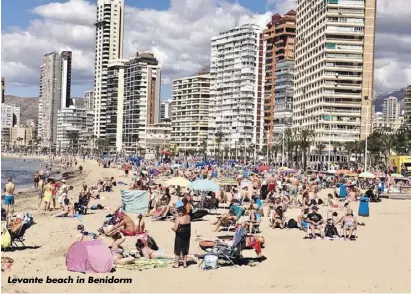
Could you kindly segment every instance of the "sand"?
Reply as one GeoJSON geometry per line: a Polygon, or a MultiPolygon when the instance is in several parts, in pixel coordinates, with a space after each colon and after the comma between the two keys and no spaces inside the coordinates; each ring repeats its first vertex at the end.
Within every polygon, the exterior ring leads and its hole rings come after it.
{"type": "MultiPolygon", "coordinates": [[[[358,241],[303,240],[305,233],[298,230],[273,230],[269,228],[267,218],[263,218],[261,229],[267,245],[262,251],[267,259],[255,266],[223,267],[213,271],[203,271],[195,264],[186,269],[175,269],[171,267],[137,271],[118,269],[115,273],[93,275],[67,272],[65,265],[65,254],[80,222],[85,225],[86,230],[95,232],[102,224],[105,215],[118,207],[120,203],[120,193],[118,186],[112,193],[102,193],[103,199],[98,201],[94,200],[90,204],[99,203],[112,209],[93,212],[94,214],[82,217],[81,221],[71,218],[53,218],[41,215],[35,210],[37,198],[17,199],[18,211],[34,211],[36,225],[27,230],[25,245],[30,246],[39,246],[39,248],[5,253],[1,256],[11,256],[15,262],[10,271],[2,273],[2,292],[14,293],[39,292],[190,292],[409,292],[411,288],[411,228],[409,224],[411,217],[411,201],[385,200],[381,203],[370,203],[370,217],[362,219],[367,225],[358,229],[358,241]],[[72,276],[75,282],[78,276],[86,278],[86,283],[33,284],[9,284],[8,278],[47,278],[65,278],[72,276]],[[132,284],[99,284],[87,283],[89,276],[100,277],[132,278],[132,284]]],[[[96,162],[88,161],[80,162],[84,167],[84,175],[67,181],[69,185],[77,184],[70,197],[78,196],[80,182],[85,181],[90,184],[94,184],[104,176],[114,176],[119,180],[124,180],[123,174],[120,170],[99,168],[96,162]]],[[[162,249],[169,253],[173,252],[174,234],[171,230],[172,222],[153,222],[146,217],[146,227],[162,249]]],[[[209,221],[214,221],[215,216],[207,216],[205,221],[192,223],[192,239],[190,253],[203,253],[195,239],[195,231],[206,237],[212,237],[218,234],[213,232],[209,221]]],[[[129,238],[124,247],[129,250],[134,249],[135,238],[129,238]]],[[[244,255],[248,257],[255,257],[254,250],[245,250],[244,255]]],[[[294,217],[299,210],[294,209],[287,213],[287,217],[294,217]]],[[[319,212],[326,216],[327,208],[321,207],[319,212]]],[[[111,240],[104,237],[105,243],[110,244],[111,240]]],[[[358,206],[354,203],[353,207],[356,212],[358,206]]]]}

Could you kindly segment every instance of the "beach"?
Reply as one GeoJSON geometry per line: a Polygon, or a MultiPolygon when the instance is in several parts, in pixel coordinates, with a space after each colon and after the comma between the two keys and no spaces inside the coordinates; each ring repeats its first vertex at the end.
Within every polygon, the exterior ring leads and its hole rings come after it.
{"type": "MultiPolygon", "coordinates": [[[[120,206],[120,187],[114,187],[114,192],[101,193],[102,199],[91,201],[91,205],[99,203],[109,209],[90,211],[90,214],[79,218],[54,218],[42,215],[37,210],[37,196],[32,197],[28,195],[23,199],[16,197],[17,212],[32,212],[36,223],[25,234],[25,245],[35,247],[2,254],[14,259],[14,263],[10,271],[2,272],[2,292],[6,293],[97,292],[105,293],[112,292],[262,292],[410,292],[411,285],[411,256],[410,252],[411,236],[411,201],[402,200],[384,200],[380,203],[370,203],[370,217],[360,219],[367,225],[358,227],[358,241],[305,240],[306,233],[299,230],[274,230],[268,227],[268,220],[265,216],[260,227],[265,240],[263,251],[266,260],[254,263],[254,266],[224,267],[210,271],[200,270],[197,264],[192,264],[187,269],[170,267],[136,271],[119,268],[114,273],[100,274],[85,274],[68,272],[65,265],[65,255],[76,232],[77,225],[82,223],[87,231],[94,232],[102,225],[105,215],[111,213],[120,206]],[[71,275],[73,282],[68,283],[8,283],[13,278],[56,278],[67,279],[71,275]],[[99,278],[112,277],[120,279],[131,279],[131,283],[89,283],[89,277],[99,278]],[[85,278],[85,283],[77,283],[77,277],[85,278]]],[[[67,181],[67,185],[73,185],[75,189],[68,194],[71,199],[77,198],[82,181],[92,185],[104,177],[114,176],[116,180],[127,181],[124,176],[124,172],[116,169],[99,167],[96,161],[78,161],[84,168],[84,174],[75,176],[67,181]]],[[[145,218],[146,228],[157,243],[166,253],[172,254],[174,243],[173,223],[168,221],[160,222],[152,222],[149,218],[145,218]]],[[[205,237],[212,237],[226,233],[214,233],[210,221],[216,220],[214,215],[205,216],[205,221],[193,222],[190,254],[203,253],[195,239],[195,231],[205,237]]],[[[129,250],[134,249],[135,238],[129,237],[123,247],[129,250]]],[[[293,209],[286,213],[288,218],[296,217],[299,210],[293,209]]],[[[242,253],[247,257],[256,257],[254,250],[246,250],[242,253]]],[[[322,206],[319,212],[326,218],[328,208],[322,206]]],[[[104,236],[103,241],[110,246],[112,240],[104,236]]],[[[353,211],[358,212],[358,203],[352,203],[353,211]]],[[[326,188],[321,193],[321,197],[325,199],[328,192],[326,188]]]]}

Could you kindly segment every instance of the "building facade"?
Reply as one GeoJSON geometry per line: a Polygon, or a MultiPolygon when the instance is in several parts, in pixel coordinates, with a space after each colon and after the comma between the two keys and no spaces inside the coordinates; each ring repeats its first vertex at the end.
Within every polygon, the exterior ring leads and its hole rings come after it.
{"type": "Polygon", "coordinates": [[[124,21],[124,0],[97,0],[97,12],[95,25],[96,29],[95,65],[94,100],[94,111],[95,115],[94,124],[94,132],[97,137],[101,138],[105,137],[107,117],[106,119],[107,99],[107,84],[108,64],[110,60],[118,59],[122,59],[123,55],[124,21]]]}
{"type": "Polygon", "coordinates": [[[263,91],[262,84],[263,75],[262,68],[264,61],[264,54],[263,41],[261,37],[259,26],[252,24],[246,24],[222,33],[218,36],[212,38],[211,44],[210,89],[210,98],[208,136],[208,151],[211,152],[217,148],[217,133],[224,133],[220,147],[236,148],[242,144],[248,146],[262,144],[263,124],[263,105],[262,101],[263,91]]]}
{"type": "Polygon", "coordinates": [[[94,112],[94,90],[84,91],[85,106],[87,110],[87,111],[94,112]]]}
{"type": "Polygon", "coordinates": [[[159,122],[163,122],[166,121],[171,120],[172,110],[172,99],[168,99],[170,100],[160,102],[159,117],[159,122]]]}
{"type": "Polygon", "coordinates": [[[1,127],[4,128],[10,128],[20,124],[20,107],[15,105],[16,104],[8,104],[2,103],[1,106],[1,127]]]}
{"type": "Polygon", "coordinates": [[[124,81],[124,76],[125,62],[128,60],[111,60],[108,65],[107,86],[106,123],[106,132],[105,139],[109,147],[116,147],[116,152],[120,152],[122,148],[123,122],[124,98],[124,92],[125,88],[124,81]]]}
{"type": "Polygon", "coordinates": [[[157,150],[162,151],[160,150],[168,149],[170,145],[171,135],[172,125],[171,127],[171,122],[161,122],[151,125],[147,126],[146,131],[146,140],[145,144],[147,153],[155,154],[157,150]]]}
{"type": "Polygon", "coordinates": [[[285,129],[292,127],[293,98],[294,84],[294,60],[290,59],[283,59],[276,62],[275,79],[275,92],[274,106],[275,104],[273,119],[274,124],[273,127],[274,138],[280,139],[278,138],[283,133],[285,129]]]}
{"type": "Polygon", "coordinates": [[[91,137],[93,134],[93,121],[94,115],[85,108],[79,108],[72,105],[70,107],[62,109],[58,111],[57,126],[57,141],[56,146],[59,150],[63,150],[67,148],[72,147],[72,143],[76,147],[80,146],[86,148],[92,148],[91,143],[92,142],[91,137]],[[72,134],[69,133],[77,133],[77,137],[78,138],[74,139],[72,134]]]}
{"type": "Polygon", "coordinates": [[[135,57],[125,63],[124,72],[124,96],[123,115],[122,138],[122,148],[125,153],[133,153],[139,148],[145,148],[146,140],[146,130],[147,126],[158,123],[160,99],[161,73],[161,68],[157,60],[152,53],[137,53],[135,57]]]}
{"type": "Polygon", "coordinates": [[[207,142],[208,130],[209,109],[210,91],[210,74],[207,73],[175,80],[173,82],[173,103],[171,111],[171,146],[178,145],[178,149],[184,152],[188,150],[195,151],[202,147],[203,141],[207,142]]]}
{"type": "Polygon", "coordinates": [[[404,106],[404,119],[405,125],[411,128],[411,85],[410,85],[405,88],[404,106]]]}
{"type": "MultiPolygon", "coordinates": [[[[284,67],[290,67],[291,63],[294,59],[295,39],[296,29],[296,11],[290,10],[284,15],[277,14],[273,15],[271,21],[267,24],[267,28],[263,32],[263,36],[265,52],[265,67],[264,90],[264,136],[268,141],[270,145],[273,141],[273,138],[278,135],[278,131],[283,129],[285,125],[284,121],[286,116],[291,119],[289,111],[282,110],[285,106],[285,101],[292,104],[292,94],[290,95],[291,90],[283,86],[293,79],[288,76],[292,74],[291,68],[283,76],[284,67]],[[281,83],[281,90],[277,100],[276,85],[281,83]],[[280,75],[280,80],[286,78],[287,81],[276,82],[277,75],[280,75]],[[281,69],[277,70],[278,64],[281,64],[281,69]],[[288,92],[286,100],[284,91],[288,92]]],[[[287,128],[290,123],[287,119],[287,128]]]]}
{"type": "Polygon", "coordinates": [[[382,111],[386,125],[390,125],[393,124],[396,119],[400,116],[401,112],[401,106],[396,97],[390,96],[392,97],[385,98],[383,104],[382,109],[383,107],[382,111]]]}
{"type": "Polygon", "coordinates": [[[373,79],[374,67],[375,24],[376,12],[376,0],[338,0],[320,1],[314,4],[310,1],[297,0],[295,67],[294,99],[293,112],[293,125],[297,130],[306,129],[315,131],[315,141],[325,143],[327,151],[334,148],[332,142],[342,142],[359,140],[369,136],[372,131],[373,79]]]}
{"type": "Polygon", "coordinates": [[[3,77],[1,77],[1,103],[4,103],[5,101],[5,78],[3,77]]]}
{"type": "Polygon", "coordinates": [[[10,146],[18,146],[20,147],[25,146],[29,146],[32,142],[32,140],[34,136],[34,130],[31,126],[23,125],[18,125],[16,126],[11,128],[10,137],[10,146]]]}
{"type": "Polygon", "coordinates": [[[71,97],[71,70],[72,56],[70,51],[63,51],[61,54],[54,52],[45,55],[41,66],[40,89],[39,106],[38,135],[41,140],[43,146],[48,146],[56,144],[57,136],[57,119],[58,111],[73,104],[71,97]]]}

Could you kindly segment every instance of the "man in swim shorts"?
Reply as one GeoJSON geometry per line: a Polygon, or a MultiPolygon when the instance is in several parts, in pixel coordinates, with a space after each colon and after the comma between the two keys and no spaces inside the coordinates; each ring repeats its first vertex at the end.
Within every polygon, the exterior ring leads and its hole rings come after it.
{"type": "Polygon", "coordinates": [[[15,185],[12,181],[12,179],[10,176],[8,179],[8,182],[5,187],[5,193],[4,204],[6,207],[6,216],[9,215],[10,209],[11,211],[11,215],[13,215],[14,211],[14,207],[15,201],[14,199],[15,185]]]}

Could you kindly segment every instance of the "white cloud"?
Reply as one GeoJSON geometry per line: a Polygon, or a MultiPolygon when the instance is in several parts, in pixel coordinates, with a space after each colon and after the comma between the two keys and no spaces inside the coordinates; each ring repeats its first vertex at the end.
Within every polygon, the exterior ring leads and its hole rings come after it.
{"type": "MultiPolygon", "coordinates": [[[[222,0],[172,0],[168,10],[139,9],[126,6],[124,57],[128,58],[134,55],[136,51],[152,51],[160,61],[163,69],[163,80],[165,85],[175,78],[194,73],[202,66],[209,63],[210,53],[210,39],[220,32],[245,23],[256,23],[264,26],[274,12],[284,13],[295,6],[295,0],[268,0],[267,5],[270,9],[266,14],[255,14],[237,3],[233,4],[222,0]]],[[[8,83],[15,86],[38,85],[40,66],[43,55],[52,51],[73,50],[73,84],[93,84],[94,56],[94,41],[95,1],[71,0],[64,3],[51,3],[35,7],[32,11],[35,17],[27,28],[20,28],[2,32],[2,74],[7,77],[8,83]]],[[[411,7],[408,0],[378,0],[377,37],[375,83],[377,92],[386,91],[402,87],[411,82],[411,58],[409,29],[411,25],[411,7]]]]}

